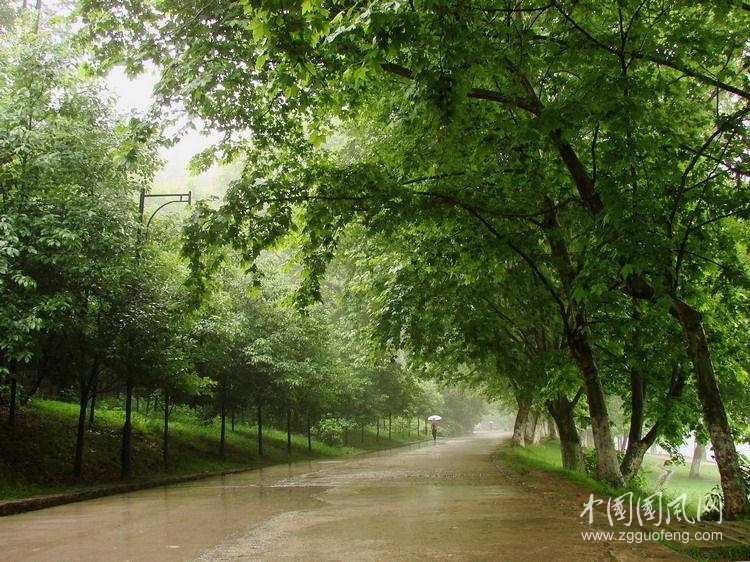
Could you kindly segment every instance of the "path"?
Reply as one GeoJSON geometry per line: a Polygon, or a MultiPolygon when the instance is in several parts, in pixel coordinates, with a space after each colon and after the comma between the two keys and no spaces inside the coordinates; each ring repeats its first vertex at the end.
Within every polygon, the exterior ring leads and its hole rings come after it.
{"type": "Polygon", "coordinates": [[[677,559],[675,554],[659,544],[629,544],[624,541],[584,541],[580,533],[590,529],[579,516],[585,496],[553,482],[549,483],[558,491],[529,488],[510,469],[495,466],[491,456],[501,443],[499,434],[453,439],[344,460],[301,463],[93,500],[0,519],[1,560],[145,561],[194,560],[522,560],[611,560],[677,559]]]}

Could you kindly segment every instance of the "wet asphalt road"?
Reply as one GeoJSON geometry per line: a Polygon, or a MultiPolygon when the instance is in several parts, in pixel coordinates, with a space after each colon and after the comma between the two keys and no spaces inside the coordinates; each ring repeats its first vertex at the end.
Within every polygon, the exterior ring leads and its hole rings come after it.
{"type": "Polygon", "coordinates": [[[588,529],[579,516],[584,497],[577,498],[569,491],[542,493],[527,488],[506,469],[496,466],[492,459],[504,436],[497,434],[480,434],[462,439],[448,439],[344,460],[297,463],[71,504],[0,519],[0,561],[97,561],[353,560],[622,560],[671,559],[672,553],[660,545],[633,545],[582,540],[580,531],[588,529]]]}

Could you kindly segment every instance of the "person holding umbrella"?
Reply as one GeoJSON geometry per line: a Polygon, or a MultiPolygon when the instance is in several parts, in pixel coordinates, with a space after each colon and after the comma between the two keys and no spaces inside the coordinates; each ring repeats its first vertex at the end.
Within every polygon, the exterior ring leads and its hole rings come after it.
{"type": "Polygon", "coordinates": [[[427,420],[432,422],[431,428],[432,432],[433,440],[436,441],[437,435],[437,422],[441,420],[442,418],[441,416],[437,415],[432,415],[427,418],[427,420]]]}

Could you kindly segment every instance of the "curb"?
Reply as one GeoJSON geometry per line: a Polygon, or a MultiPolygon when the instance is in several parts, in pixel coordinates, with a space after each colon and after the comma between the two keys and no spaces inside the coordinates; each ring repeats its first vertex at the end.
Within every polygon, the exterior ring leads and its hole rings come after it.
{"type": "Polygon", "coordinates": [[[82,490],[56,494],[11,500],[0,501],[0,517],[13,515],[26,512],[113,495],[202,479],[216,476],[220,476],[253,470],[260,467],[254,466],[245,468],[232,469],[195,474],[183,475],[94,487],[82,490]]]}
{"type": "MultiPolygon", "coordinates": [[[[171,476],[167,477],[92,487],[81,490],[55,494],[10,500],[0,500],[0,517],[9,516],[56,506],[146,489],[192,481],[213,477],[245,472],[276,465],[284,463],[275,463],[266,465],[256,465],[239,468],[193,474],[171,476]]],[[[402,443],[381,449],[359,451],[345,456],[350,458],[366,454],[413,445],[422,442],[421,440],[402,443]]]]}

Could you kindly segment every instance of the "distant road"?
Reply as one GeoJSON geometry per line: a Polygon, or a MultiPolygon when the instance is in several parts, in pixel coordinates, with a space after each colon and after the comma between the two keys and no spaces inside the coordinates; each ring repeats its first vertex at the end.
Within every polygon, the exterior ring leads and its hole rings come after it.
{"type": "Polygon", "coordinates": [[[504,437],[499,433],[452,439],[342,460],[299,463],[93,500],[0,519],[0,557],[4,562],[24,560],[54,561],[287,560],[527,560],[612,560],[672,559],[673,553],[659,544],[583,541],[580,531],[588,529],[579,516],[586,496],[576,497],[569,491],[528,489],[512,470],[493,465],[492,456],[504,437]]]}

